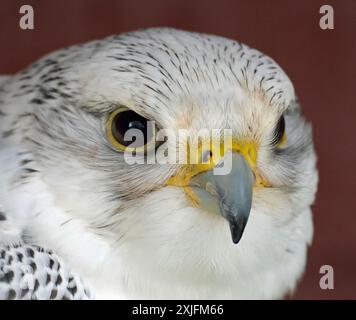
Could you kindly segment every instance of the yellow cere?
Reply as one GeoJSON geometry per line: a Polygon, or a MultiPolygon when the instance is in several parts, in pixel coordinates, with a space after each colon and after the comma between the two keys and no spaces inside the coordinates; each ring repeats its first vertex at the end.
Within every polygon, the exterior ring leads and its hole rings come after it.
{"type": "Polygon", "coordinates": [[[213,169],[228,151],[237,152],[243,154],[252,171],[254,172],[255,178],[255,186],[263,186],[267,187],[271,185],[259,174],[256,166],[258,146],[258,143],[253,140],[238,141],[234,140],[227,146],[222,143],[211,143],[210,147],[211,155],[207,162],[202,162],[201,157],[207,150],[202,149],[200,145],[192,154],[190,147],[188,150],[188,164],[182,166],[179,173],[167,180],[166,184],[169,185],[184,187],[184,189],[193,200],[196,198],[192,190],[188,186],[191,178],[200,173],[213,169]]]}

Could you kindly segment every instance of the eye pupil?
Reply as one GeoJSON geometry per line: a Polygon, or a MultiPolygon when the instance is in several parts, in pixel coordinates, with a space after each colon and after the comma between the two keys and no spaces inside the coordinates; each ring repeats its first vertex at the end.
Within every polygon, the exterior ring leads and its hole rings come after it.
{"type": "Polygon", "coordinates": [[[284,136],[285,132],[285,120],[283,114],[278,121],[278,122],[275,129],[272,141],[272,145],[275,146],[277,146],[282,140],[284,136]]]}
{"type": "Polygon", "coordinates": [[[117,140],[118,143],[125,147],[129,146],[136,147],[142,147],[150,140],[152,136],[152,130],[148,130],[148,120],[136,113],[130,110],[126,110],[120,112],[116,114],[112,121],[111,129],[113,137],[117,140]],[[125,140],[125,135],[129,129],[136,129],[141,131],[144,137],[144,141],[139,141],[135,135],[129,139],[125,140]],[[151,134],[150,136],[147,135],[151,134]]]}

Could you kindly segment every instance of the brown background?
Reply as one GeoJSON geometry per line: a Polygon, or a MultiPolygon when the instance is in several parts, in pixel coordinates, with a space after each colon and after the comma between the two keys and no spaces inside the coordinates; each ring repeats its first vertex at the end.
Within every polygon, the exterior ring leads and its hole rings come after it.
{"type": "Polygon", "coordinates": [[[62,47],[112,34],[143,27],[168,26],[215,34],[237,39],[270,55],[285,69],[294,83],[306,115],[314,124],[314,134],[319,160],[320,180],[318,196],[314,208],[315,232],[314,241],[310,251],[306,273],[294,297],[306,299],[356,298],[356,200],[355,169],[356,151],[354,141],[356,130],[355,122],[356,110],[356,63],[356,0],[331,1],[305,0],[292,1],[280,0],[216,1],[212,0],[194,1],[172,0],[147,1],[143,0],[115,1],[74,0],[56,1],[52,0],[34,1],[0,0],[0,74],[16,72],[45,53],[62,47]],[[35,11],[35,30],[25,32],[19,28],[19,9],[22,4],[31,4],[35,11]],[[331,4],[335,12],[335,29],[324,31],[319,28],[319,9],[322,4],[331,4]],[[325,264],[333,265],[335,272],[335,290],[319,289],[319,267],[325,264]]]}

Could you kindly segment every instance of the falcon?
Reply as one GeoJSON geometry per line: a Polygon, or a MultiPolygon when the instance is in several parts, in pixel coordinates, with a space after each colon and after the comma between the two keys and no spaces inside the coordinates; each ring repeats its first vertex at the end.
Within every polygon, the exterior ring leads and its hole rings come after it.
{"type": "Polygon", "coordinates": [[[311,126],[304,118],[291,81],[275,61],[258,51],[239,42],[221,37],[164,28],[153,28],[122,34],[60,50],[44,57],[19,73],[0,79],[0,243],[2,255],[0,261],[0,296],[4,298],[50,299],[53,290],[57,290],[59,298],[92,298],[90,292],[99,299],[278,299],[293,291],[305,268],[307,251],[313,232],[311,206],[314,200],[318,178],[311,126]],[[65,285],[56,284],[61,268],[68,274],[65,285]],[[20,261],[17,256],[19,250],[36,253],[20,261]],[[21,286],[24,277],[22,266],[33,279],[21,286]],[[50,274],[49,280],[38,281],[37,289],[33,284],[42,274],[50,274]],[[48,264],[54,254],[60,270],[48,264]],[[187,139],[179,139],[182,129],[189,133],[187,139]],[[177,161],[177,156],[182,150],[186,161],[177,161]],[[227,172],[216,172],[225,167],[227,172]]]}

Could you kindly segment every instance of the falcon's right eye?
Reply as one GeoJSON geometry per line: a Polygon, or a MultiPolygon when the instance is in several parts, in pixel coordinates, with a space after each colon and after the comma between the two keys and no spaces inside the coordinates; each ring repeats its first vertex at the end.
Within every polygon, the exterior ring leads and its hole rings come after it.
{"type": "Polygon", "coordinates": [[[273,134],[272,145],[278,148],[279,147],[283,146],[286,141],[285,122],[284,116],[282,115],[279,119],[276,126],[273,134]]]}
{"type": "Polygon", "coordinates": [[[145,118],[133,111],[126,108],[120,108],[110,114],[106,125],[107,135],[110,141],[115,148],[121,151],[125,151],[129,148],[137,152],[145,152],[151,144],[155,142],[153,141],[154,133],[154,123],[145,118]]]}

